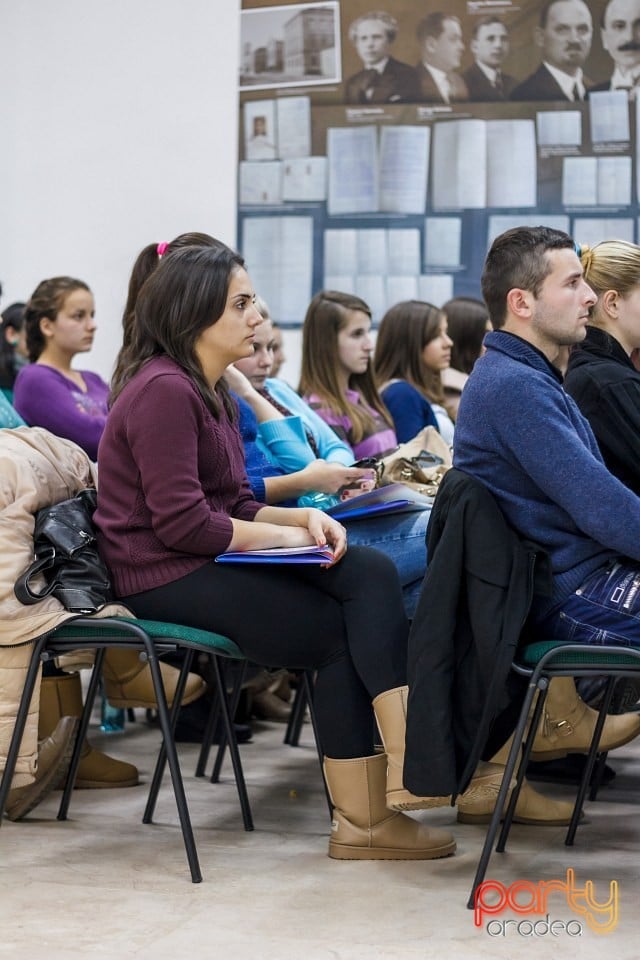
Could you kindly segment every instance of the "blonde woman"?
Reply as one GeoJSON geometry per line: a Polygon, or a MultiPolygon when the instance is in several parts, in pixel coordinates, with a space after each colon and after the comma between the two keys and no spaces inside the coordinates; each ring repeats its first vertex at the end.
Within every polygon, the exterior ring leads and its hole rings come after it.
{"type": "Polygon", "coordinates": [[[570,353],[565,387],[591,425],[606,465],[629,488],[640,496],[640,375],[631,361],[631,353],[640,346],[640,246],[624,241],[613,240],[600,242],[592,248],[585,246],[580,247],[580,256],[587,282],[599,299],[593,307],[585,339],[570,353]]]}

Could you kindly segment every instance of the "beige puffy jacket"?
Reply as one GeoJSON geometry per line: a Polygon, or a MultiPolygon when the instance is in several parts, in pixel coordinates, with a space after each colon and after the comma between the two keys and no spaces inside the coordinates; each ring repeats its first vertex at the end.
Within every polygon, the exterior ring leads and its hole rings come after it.
{"type": "MultiPolygon", "coordinates": [[[[41,428],[20,427],[15,429],[0,429],[0,770],[4,769],[9,744],[35,639],[73,616],[53,597],[48,597],[32,606],[22,605],[14,595],[14,582],[33,560],[34,515],[39,509],[62,501],[76,495],[83,488],[96,485],[96,467],[80,447],[41,428]]],[[[38,678],[27,722],[12,786],[17,787],[32,782],[36,766],[40,682],[38,678]]],[[[127,612],[123,607],[111,605],[100,611],[103,616],[127,612]]],[[[34,589],[39,590],[45,586],[34,580],[34,589]]]]}

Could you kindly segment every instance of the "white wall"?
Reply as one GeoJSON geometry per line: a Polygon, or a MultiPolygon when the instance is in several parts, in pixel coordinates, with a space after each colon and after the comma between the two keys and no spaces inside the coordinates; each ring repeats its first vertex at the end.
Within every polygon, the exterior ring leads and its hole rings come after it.
{"type": "Polygon", "coordinates": [[[131,265],[139,250],[149,242],[167,240],[186,230],[208,231],[233,246],[236,236],[237,84],[239,61],[239,0],[1,0],[0,7],[0,277],[4,290],[2,305],[27,298],[42,278],[65,273],[87,281],[96,298],[98,331],[93,352],[77,360],[108,378],[119,346],[121,317],[131,265]]]}

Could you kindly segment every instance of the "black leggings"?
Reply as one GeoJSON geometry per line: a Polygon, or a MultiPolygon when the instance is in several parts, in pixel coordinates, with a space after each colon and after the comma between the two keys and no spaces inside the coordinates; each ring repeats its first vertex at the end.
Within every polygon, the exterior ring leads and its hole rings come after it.
{"type": "Polygon", "coordinates": [[[368,547],[352,547],[338,564],[328,570],[316,566],[219,564],[211,561],[186,577],[151,590],[121,599],[138,617],[178,623],[225,634],[234,640],[248,659],[264,665],[318,670],[314,699],[322,747],[327,756],[339,759],[370,755],[374,749],[371,699],[381,692],[406,684],[408,624],[404,610],[401,587],[395,566],[384,554],[368,547]]]}

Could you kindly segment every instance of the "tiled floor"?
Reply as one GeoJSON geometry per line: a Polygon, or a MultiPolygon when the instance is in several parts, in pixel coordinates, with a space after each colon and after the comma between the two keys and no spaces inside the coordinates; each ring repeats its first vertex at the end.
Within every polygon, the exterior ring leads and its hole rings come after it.
{"type": "MultiPolygon", "coordinates": [[[[254,960],[415,960],[433,957],[476,958],[559,957],[638,960],[640,936],[640,742],[629,744],[611,757],[618,776],[588,811],[588,822],[579,829],[575,848],[563,847],[563,828],[514,827],[507,855],[494,855],[488,875],[508,885],[515,881],[565,880],[567,868],[574,868],[578,886],[593,880],[597,900],[605,900],[611,879],[619,881],[619,921],[613,932],[597,936],[583,919],[581,936],[571,936],[558,924],[547,934],[543,923],[531,937],[531,924],[502,926],[503,919],[525,920],[511,913],[501,914],[497,926],[476,928],[465,903],[483,836],[483,827],[458,825],[450,807],[414,815],[453,829],[459,845],[455,857],[435,862],[337,862],[327,858],[328,814],[308,725],[299,749],[282,745],[283,725],[262,724],[251,743],[241,747],[256,830],[244,833],[229,765],[219,785],[193,778],[197,748],[189,744],[179,747],[204,880],[199,886],[191,884],[169,782],[163,787],[154,825],[141,824],[146,786],[114,791],[79,791],[74,794],[68,823],[55,821],[56,801],[50,797],[22,823],[4,822],[0,833],[0,957],[62,960],[106,957],[174,960],[236,957],[254,960]]],[[[160,735],[140,719],[121,734],[108,737],[92,731],[92,739],[117,756],[137,763],[147,784],[160,735]]],[[[560,892],[549,894],[547,914],[576,934],[580,919],[560,892]]],[[[568,797],[568,789],[545,787],[548,792],[568,797]]]]}

